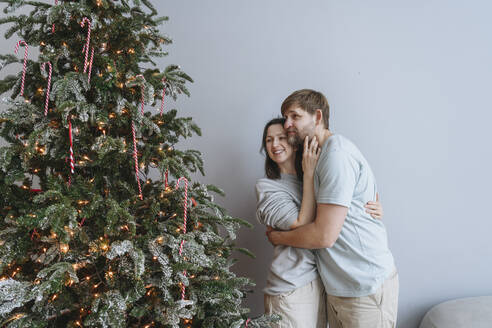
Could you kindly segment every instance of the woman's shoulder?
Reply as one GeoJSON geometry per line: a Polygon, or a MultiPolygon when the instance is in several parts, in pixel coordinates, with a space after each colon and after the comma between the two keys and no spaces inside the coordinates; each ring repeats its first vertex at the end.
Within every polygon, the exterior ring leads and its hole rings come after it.
{"type": "Polygon", "coordinates": [[[282,188],[284,185],[284,181],[283,183],[282,179],[273,179],[265,177],[264,177],[257,180],[256,185],[257,188],[265,189],[276,188],[274,189],[282,188]]]}
{"type": "Polygon", "coordinates": [[[265,178],[261,178],[256,181],[256,189],[259,190],[268,190],[268,189],[277,187],[278,188],[281,184],[279,181],[279,180],[272,179],[264,177],[265,178]]]}
{"type": "Polygon", "coordinates": [[[265,178],[261,178],[257,180],[256,184],[256,188],[257,192],[271,192],[286,191],[290,191],[293,189],[297,189],[299,186],[285,179],[275,179],[265,178]]]}

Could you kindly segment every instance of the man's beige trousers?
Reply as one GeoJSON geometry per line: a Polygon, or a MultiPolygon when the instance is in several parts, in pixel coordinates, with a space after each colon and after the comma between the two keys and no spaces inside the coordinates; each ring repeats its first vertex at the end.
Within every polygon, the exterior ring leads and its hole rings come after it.
{"type": "Polygon", "coordinates": [[[360,297],[340,297],[328,295],[326,299],[327,313],[330,328],[395,328],[396,326],[398,303],[399,281],[396,270],[383,284],[376,293],[368,296],[360,297]]]}

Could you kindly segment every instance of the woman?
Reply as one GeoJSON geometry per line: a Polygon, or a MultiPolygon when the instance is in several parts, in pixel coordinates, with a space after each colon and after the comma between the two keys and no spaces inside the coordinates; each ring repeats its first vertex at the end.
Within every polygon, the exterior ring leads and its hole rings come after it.
{"type": "MultiPolygon", "coordinates": [[[[284,230],[294,229],[312,221],[316,213],[316,205],[314,187],[314,173],[320,152],[316,138],[309,142],[305,140],[303,149],[296,149],[287,142],[287,136],[283,127],[284,119],[278,118],[268,122],[263,130],[262,149],[266,153],[265,170],[267,178],[259,179],[256,184],[257,204],[257,217],[260,222],[275,229],[284,230]]],[[[275,246],[273,258],[267,280],[267,285],[264,290],[265,310],[267,314],[276,313],[282,315],[282,320],[274,326],[280,328],[286,327],[327,328],[325,309],[324,289],[317,272],[314,253],[310,250],[284,246],[275,246]]],[[[366,211],[376,218],[380,218],[382,214],[382,209],[379,202],[367,202],[366,211]]]]}

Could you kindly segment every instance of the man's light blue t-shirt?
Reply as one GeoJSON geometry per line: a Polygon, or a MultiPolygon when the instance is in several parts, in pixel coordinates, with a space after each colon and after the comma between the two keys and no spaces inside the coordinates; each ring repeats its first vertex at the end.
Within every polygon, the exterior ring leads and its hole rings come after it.
{"type": "Polygon", "coordinates": [[[377,191],[375,177],[367,161],[358,149],[352,142],[340,135],[332,135],[323,144],[320,157],[315,171],[315,187],[317,204],[334,204],[348,207],[348,213],[338,239],[332,248],[320,249],[316,251],[318,271],[323,281],[326,291],[330,295],[346,297],[358,297],[374,294],[395,269],[393,257],[388,247],[386,230],[383,221],[371,217],[365,210],[364,205],[369,201],[375,201],[377,191]]]}

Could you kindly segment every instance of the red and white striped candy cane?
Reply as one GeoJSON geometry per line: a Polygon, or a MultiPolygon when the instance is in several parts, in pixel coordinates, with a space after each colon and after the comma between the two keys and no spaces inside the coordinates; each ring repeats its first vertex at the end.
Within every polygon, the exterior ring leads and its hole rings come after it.
{"type": "Polygon", "coordinates": [[[162,79],[163,86],[162,97],[160,111],[160,116],[164,115],[163,114],[164,104],[165,93],[166,89],[166,85],[165,83],[166,79],[164,76],[162,79]]]}
{"type": "Polygon", "coordinates": [[[91,74],[93,61],[94,53],[94,48],[93,46],[91,50],[91,54],[88,70],[88,82],[90,85],[91,74]]]}
{"type": "MultiPolygon", "coordinates": [[[[53,22],[52,27],[52,33],[55,33],[55,25],[53,22]]],[[[55,0],[55,5],[58,5],[58,0],[55,0]]]]}
{"type": "Polygon", "coordinates": [[[245,323],[245,328],[248,328],[248,323],[249,323],[251,319],[249,318],[248,318],[245,323]]]}
{"type": "Polygon", "coordinates": [[[48,80],[46,92],[45,109],[44,115],[47,116],[48,110],[49,99],[51,83],[52,67],[51,63],[49,62],[44,62],[41,67],[42,70],[45,70],[45,65],[48,64],[49,68],[48,76],[48,80]]]}
{"type": "MultiPolygon", "coordinates": [[[[94,47],[91,47],[91,55],[90,59],[88,63],[88,82],[90,85],[91,74],[93,61],[94,55],[94,47]]],[[[82,51],[82,53],[85,53],[86,51],[86,44],[84,44],[82,51]]]]}
{"type": "Polygon", "coordinates": [[[70,151],[70,170],[73,175],[74,172],[74,167],[75,161],[74,163],[73,145],[72,126],[70,118],[68,119],[69,129],[69,133],[70,151]]]}
{"type": "Polygon", "coordinates": [[[138,161],[137,144],[136,139],[135,126],[133,121],[132,119],[132,124],[131,129],[132,127],[133,144],[134,150],[133,154],[135,165],[135,173],[137,181],[139,192],[139,196],[142,201],[143,199],[142,189],[141,186],[139,176],[139,168],[138,161]]]}
{"type": "MultiPolygon", "coordinates": [[[[145,88],[144,84],[142,84],[141,89],[141,114],[144,115],[144,92],[145,88]]],[[[140,74],[135,77],[141,77],[144,81],[145,83],[145,77],[141,74],[140,74]]]]}
{"type": "MultiPolygon", "coordinates": [[[[180,177],[182,178],[179,178],[176,184],[176,189],[178,189],[181,181],[184,181],[185,187],[184,203],[183,218],[184,220],[183,233],[186,234],[187,219],[188,191],[188,180],[184,177],[180,177]]],[[[183,283],[181,286],[181,295],[183,301],[185,298],[185,287],[183,283]]],[[[180,257],[182,255],[183,247],[185,242],[184,238],[181,242],[179,252],[180,257]]],[[[186,270],[184,270],[182,275],[186,276],[187,274],[186,270]]]]}
{"type": "Polygon", "coordinates": [[[80,25],[82,27],[86,26],[85,25],[86,22],[88,26],[88,32],[87,34],[86,43],[84,47],[85,52],[84,67],[84,73],[86,73],[88,66],[88,61],[89,47],[91,31],[91,22],[89,18],[85,17],[84,16],[80,25]]]}
{"type": "Polygon", "coordinates": [[[167,190],[168,186],[168,170],[167,168],[164,175],[165,181],[165,187],[167,190]]]}
{"type": "MultiPolygon", "coordinates": [[[[185,299],[186,288],[184,284],[182,284],[181,287],[181,296],[182,300],[186,300],[185,299]]],[[[183,271],[184,276],[188,275],[187,274],[186,270],[183,271]]]]}
{"type": "MultiPolygon", "coordinates": [[[[187,204],[188,198],[188,180],[184,177],[180,177],[182,178],[179,178],[176,185],[176,189],[178,189],[181,181],[184,181],[185,187],[185,193],[184,200],[183,205],[184,203],[183,218],[184,220],[183,233],[186,234],[187,218],[187,208],[188,202],[187,204]]],[[[180,246],[179,255],[183,254],[182,253],[184,243],[184,241],[183,239],[180,246]]]]}
{"type": "Polygon", "coordinates": [[[25,48],[24,58],[23,67],[23,73],[21,83],[21,88],[20,95],[23,96],[24,90],[25,81],[26,69],[27,60],[28,52],[28,46],[26,42],[22,40],[21,40],[19,41],[18,41],[15,47],[15,54],[17,54],[20,45],[23,44],[25,48]]]}

